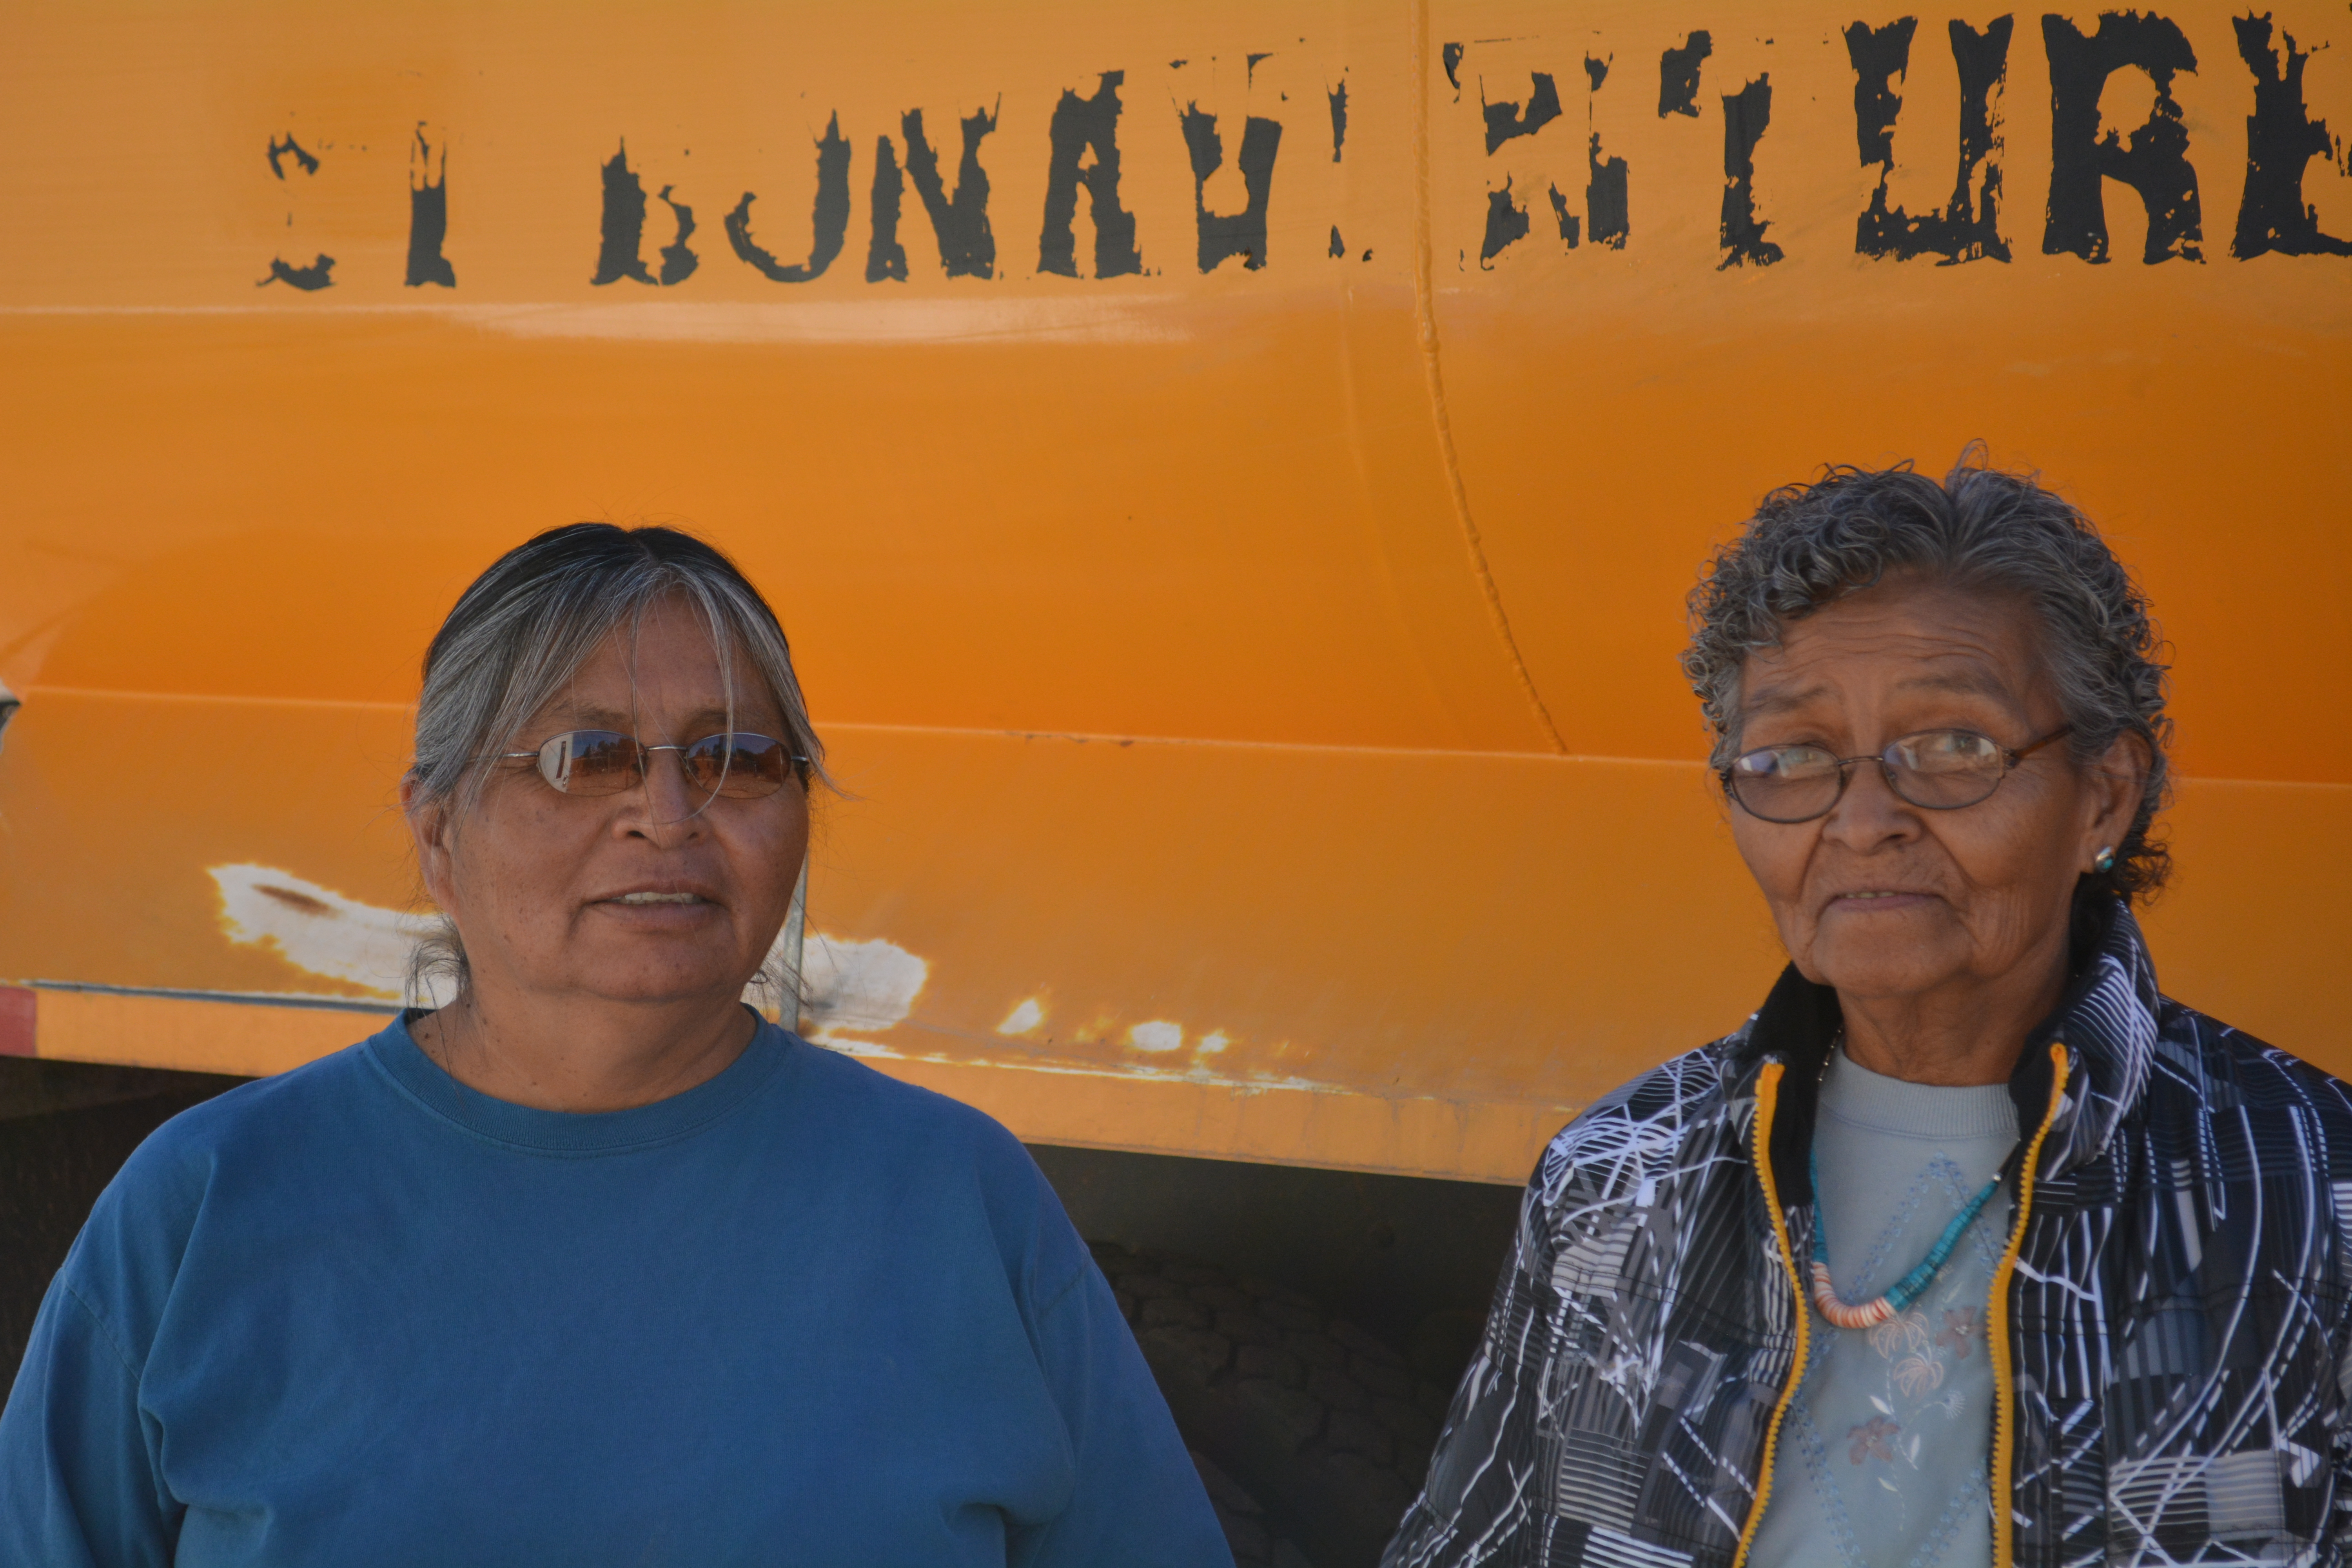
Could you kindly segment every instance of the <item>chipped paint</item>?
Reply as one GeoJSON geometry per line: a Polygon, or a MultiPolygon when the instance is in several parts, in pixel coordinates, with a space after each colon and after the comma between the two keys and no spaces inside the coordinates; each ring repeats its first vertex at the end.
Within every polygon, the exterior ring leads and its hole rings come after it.
{"type": "Polygon", "coordinates": [[[426,928],[426,917],[367,904],[276,868],[254,864],[231,864],[208,868],[221,898],[221,925],[232,942],[273,950],[297,969],[358,987],[373,996],[395,999],[402,994],[411,952],[426,928]]]}
{"type": "Polygon", "coordinates": [[[889,942],[881,939],[850,941],[813,932],[804,943],[802,973],[803,1025],[811,1038],[830,1044],[842,1033],[870,1034],[886,1030],[907,1019],[929,973],[925,960],[889,942]]]}
{"type": "MultiPolygon", "coordinates": [[[[411,952],[429,927],[430,917],[364,903],[275,867],[234,863],[209,868],[222,900],[221,925],[232,942],[270,948],[299,970],[361,987],[376,997],[402,996],[411,952]]],[[[877,1034],[906,1020],[929,975],[929,963],[887,940],[842,940],[819,933],[808,935],[798,954],[802,1022],[812,1037],[830,1043],[837,1034],[877,1034]]],[[[793,964],[786,946],[799,935],[789,924],[772,949],[765,971],[789,987],[793,964]]],[[[1044,1016],[1032,1001],[1033,1025],[1044,1016]]]]}
{"type": "Polygon", "coordinates": [[[1128,1042],[1136,1048],[1157,1053],[1171,1052],[1182,1048],[1184,1036],[1182,1028],[1175,1023],[1163,1020],[1154,1020],[1135,1025],[1128,1032],[1128,1042]]]}
{"type": "MultiPolygon", "coordinates": [[[[1222,1030],[1202,1035],[1192,1041],[1192,1066],[1040,1059],[996,1060],[952,1051],[913,1052],[875,1038],[907,1022],[930,975],[929,962],[887,939],[851,940],[811,933],[801,949],[802,1027],[810,1039],[851,1056],[927,1064],[1008,1067],[1063,1076],[1108,1077],[1211,1085],[1246,1093],[1277,1089],[1324,1094],[1350,1092],[1346,1086],[1293,1074],[1212,1072],[1202,1063],[1234,1043],[1222,1030]]],[[[356,986],[387,1000],[400,996],[413,945],[426,929],[427,917],[364,903],[278,868],[241,863],[210,868],[222,900],[222,927],[233,942],[270,948],[299,970],[356,986]]],[[[1177,1021],[1153,1018],[1126,1029],[1126,1045],[1164,1059],[1185,1048],[1188,1033],[1177,1021]]],[[[1045,1023],[1043,1001],[1030,996],[1014,1007],[994,1032],[1008,1037],[1026,1036],[1045,1023]]]]}
{"type": "MultiPolygon", "coordinates": [[[[1212,1087],[1244,1096],[1274,1091],[1301,1092],[1337,1098],[1368,1098],[1363,1088],[1295,1075],[1217,1073],[1199,1065],[1189,1067],[1162,1066],[1142,1061],[1096,1062],[1080,1059],[1015,1058],[973,1055],[962,1052],[910,1050],[882,1041],[831,1033],[811,1033],[810,1039],[844,1054],[859,1058],[941,1068],[998,1069],[1062,1078],[1120,1079],[1212,1087]]],[[[1451,1100],[1454,1097],[1411,1094],[1373,1094],[1370,1098],[1400,1103],[1411,1100],[1451,1100]]]]}

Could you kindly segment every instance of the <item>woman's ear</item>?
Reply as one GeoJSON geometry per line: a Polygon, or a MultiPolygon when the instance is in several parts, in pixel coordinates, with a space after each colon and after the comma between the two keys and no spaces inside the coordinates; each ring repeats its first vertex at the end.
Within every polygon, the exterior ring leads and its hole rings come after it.
{"type": "Polygon", "coordinates": [[[453,819],[446,799],[426,799],[421,793],[414,774],[403,777],[400,788],[401,805],[415,847],[420,875],[429,899],[444,912],[451,911],[454,889],[453,819]]]}
{"type": "Polygon", "coordinates": [[[2147,788],[2153,756],[2144,737],[2128,732],[2118,736],[2105,753],[2084,771],[2091,813],[2086,827],[2084,857],[2086,863],[2102,850],[2120,847],[2137,814],[2147,788]]]}

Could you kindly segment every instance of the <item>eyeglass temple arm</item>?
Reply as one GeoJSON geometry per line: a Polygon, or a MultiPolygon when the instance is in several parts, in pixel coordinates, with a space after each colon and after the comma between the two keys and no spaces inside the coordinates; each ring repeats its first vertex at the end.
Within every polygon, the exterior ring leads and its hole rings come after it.
{"type": "Polygon", "coordinates": [[[2042,738],[2023,747],[2008,753],[2009,765],[2013,767],[2025,757],[2071,734],[2074,727],[2071,721],[2042,738]]]}

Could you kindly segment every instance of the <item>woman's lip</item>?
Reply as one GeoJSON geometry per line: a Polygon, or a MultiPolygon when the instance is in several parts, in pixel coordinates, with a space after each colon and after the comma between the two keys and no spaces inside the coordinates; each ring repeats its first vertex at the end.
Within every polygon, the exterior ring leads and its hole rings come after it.
{"type": "Polygon", "coordinates": [[[1832,905],[1842,905],[1859,910],[1889,910],[1914,906],[1932,900],[1936,895],[1923,892],[1891,890],[1869,890],[1833,895],[1828,902],[1832,905]]]}
{"type": "Polygon", "coordinates": [[[618,897],[591,901],[589,907],[620,918],[629,924],[648,929],[677,929],[698,924],[721,912],[721,905],[707,898],[689,901],[623,902],[618,897]]]}

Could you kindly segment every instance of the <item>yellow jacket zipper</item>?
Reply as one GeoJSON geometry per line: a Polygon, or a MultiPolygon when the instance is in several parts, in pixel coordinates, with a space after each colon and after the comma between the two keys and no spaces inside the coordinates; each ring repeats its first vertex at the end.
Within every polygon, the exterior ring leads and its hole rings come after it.
{"type": "Polygon", "coordinates": [[[2013,1478],[2015,1409],[2008,1289],[2021,1249],[2031,1210],[2040,1152],[2057,1112],[2069,1074],[2069,1059],[2063,1042],[2052,1043],[2053,1079],[2044,1116],[2028,1145],[2021,1169],[2014,1219],[2006,1246],[1991,1279],[1986,1319],[1988,1349],[1994,1380],[1995,1405],[1991,1441],[1993,1568],[2013,1568],[2013,1478]]]}
{"type": "MultiPolygon", "coordinates": [[[[1992,1279],[1985,1323],[1995,1387],[1991,1446],[1994,1568],[2013,1568],[2013,1466],[2015,1407],[2007,1293],[2028,1222],[2040,1152],[2055,1117],[2069,1073],[2068,1058],[2062,1042],[2051,1046],[2053,1076],[2047,1107],[2021,1163],[2019,1191],[2012,1227],[1992,1279]]],[[[1772,1413],[1759,1466],[1755,1492],[1732,1566],[1744,1568],[1769,1500],[1780,1433],[1806,1367],[1809,1351],[1810,1313],[1769,1157],[1769,1141],[1784,1066],[1769,1060],[1759,1068],[1751,1130],[1751,1156],[1768,1205],[1779,1253],[1794,1297],[1795,1345],[1791,1370],[1772,1413]]]]}
{"type": "Polygon", "coordinates": [[[1766,1061],[1759,1070],[1751,1130],[1752,1159],[1765,1196],[1780,1255],[1794,1296],[1795,1343],[1791,1368],[1770,1418],[1759,1467],[1754,1496],[1733,1563],[1733,1568],[1743,1568],[1769,1500],[1779,1435],[1803,1374],[1808,1357],[1810,1322],[1806,1303],[1769,1156],[1769,1141],[1784,1066],[1779,1061],[1766,1061]]]}

